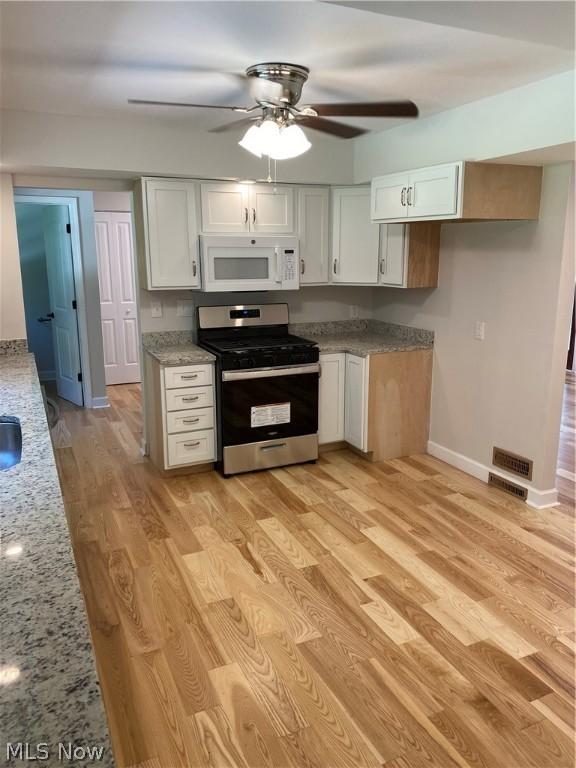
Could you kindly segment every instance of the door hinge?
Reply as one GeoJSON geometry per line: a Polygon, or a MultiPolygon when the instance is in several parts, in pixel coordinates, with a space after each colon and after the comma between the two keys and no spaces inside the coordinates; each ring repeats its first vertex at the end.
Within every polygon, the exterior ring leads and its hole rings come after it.
{"type": "Polygon", "coordinates": [[[78,382],[82,382],[83,380],[82,374],[81,372],[77,374],[78,382]]]}
{"type": "Polygon", "coordinates": [[[75,310],[77,310],[77,301],[74,299],[72,302],[72,308],[75,310]]]}
{"type": "Polygon", "coordinates": [[[66,232],[69,234],[71,234],[71,227],[70,223],[67,223],[66,226],[66,232]]]}

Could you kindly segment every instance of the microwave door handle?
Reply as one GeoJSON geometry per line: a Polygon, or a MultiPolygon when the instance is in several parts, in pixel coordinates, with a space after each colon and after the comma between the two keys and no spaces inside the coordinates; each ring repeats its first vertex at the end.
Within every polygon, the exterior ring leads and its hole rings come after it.
{"type": "Polygon", "coordinates": [[[282,267],[282,256],[281,249],[277,245],[274,250],[275,250],[276,264],[276,283],[282,283],[282,273],[281,275],[282,267]]]}

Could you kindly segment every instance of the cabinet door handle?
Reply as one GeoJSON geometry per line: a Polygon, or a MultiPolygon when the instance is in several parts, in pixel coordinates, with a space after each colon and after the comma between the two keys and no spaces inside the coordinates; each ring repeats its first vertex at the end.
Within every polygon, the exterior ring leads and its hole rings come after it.
{"type": "Polygon", "coordinates": [[[186,448],[194,448],[199,446],[200,445],[200,441],[198,439],[197,441],[187,442],[182,445],[186,448]]]}
{"type": "Polygon", "coordinates": [[[333,272],[336,276],[337,273],[338,258],[334,258],[333,263],[333,272]]]}
{"type": "Polygon", "coordinates": [[[193,276],[196,277],[197,273],[197,264],[196,260],[193,260],[192,264],[192,268],[193,276]]]}
{"type": "Polygon", "coordinates": [[[403,187],[401,193],[401,205],[404,206],[406,205],[406,187],[403,187]]]}
{"type": "Polygon", "coordinates": [[[244,221],[245,224],[248,224],[249,218],[249,214],[248,207],[245,207],[244,212],[245,212],[244,221]]]}
{"type": "Polygon", "coordinates": [[[408,206],[412,206],[412,195],[413,187],[409,187],[407,191],[407,204],[408,206]]]}
{"type": "Polygon", "coordinates": [[[185,424],[194,424],[199,422],[200,421],[200,417],[196,417],[194,418],[186,418],[182,420],[182,423],[185,424]]]}
{"type": "Polygon", "coordinates": [[[198,374],[197,373],[193,373],[195,374],[181,375],[181,379],[184,380],[189,380],[198,378],[198,374]]]}
{"type": "Polygon", "coordinates": [[[182,397],[182,401],[185,402],[194,402],[198,400],[199,398],[199,396],[189,396],[185,397],[182,397]]]}
{"type": "Polygon", "coordinates": [[[383,257],[380,262],[380,273],[381,275],[385,275],[386,273],[386,261],[383,257]]]}
{"type": "Polygon", "coordinates": [[[254,225],[256,222],[256,209],[254,208],[252,208],[252,221],[254,225]]]}
{"type": "Polygon", "coordinates": [[[301,258],[300,261],[300,273],[303,275],[305,272],[305,262],[303,258],[301,258]]]}

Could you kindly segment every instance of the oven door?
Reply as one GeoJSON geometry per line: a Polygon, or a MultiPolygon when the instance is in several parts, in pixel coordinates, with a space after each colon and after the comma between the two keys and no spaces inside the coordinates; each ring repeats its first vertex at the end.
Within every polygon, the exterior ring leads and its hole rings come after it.
{"type": "Polygon", "coordinates": [[[222,371],[220,414],[223,447],[265,441],[273,441],[292,437],[317,434],[318,421],[319,363],[254,370],[222,371]]]}

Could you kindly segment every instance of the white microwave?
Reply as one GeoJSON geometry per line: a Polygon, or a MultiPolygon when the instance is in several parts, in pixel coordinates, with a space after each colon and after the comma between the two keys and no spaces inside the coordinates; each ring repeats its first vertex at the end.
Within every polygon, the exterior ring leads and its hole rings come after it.
{"type": "Polygon", "coordinates": [[[298,238],[286,236],[229,235],[227,236],[200,236],[201,270],[201,285],[204,292],[292,290],[299,288],[299,263],[298,238]]]}

